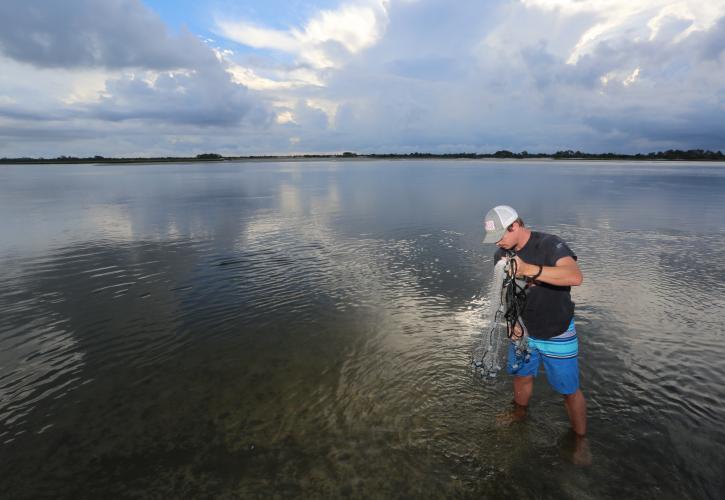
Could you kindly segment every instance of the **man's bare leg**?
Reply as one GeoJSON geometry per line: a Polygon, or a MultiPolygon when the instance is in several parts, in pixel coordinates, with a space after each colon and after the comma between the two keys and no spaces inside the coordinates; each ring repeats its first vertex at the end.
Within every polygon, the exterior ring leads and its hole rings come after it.
{"type": "Polygon", "coordinates": [[[575,393],[568,395],[564,395],[564,401],[571,426],[575,434],[582,437],[586,435],[586,401],[580,389],[578,389],[575,393]]]}
{"type": "Polygon", "coordinates": [[[533,376],[529,375],[529,376],[513,376],[514,397],[514,401],[517,406],[527,407],[533,391],[533,376]]]}
{"type": "Polygon", "coordinates": [[[513,376],[514,398],[514,409],[512,417],[512,420],[517,421],[523,420],[526,416],[530,399],[533,391],[533,376],[513,376]]]}
{"type": "Polygon", "coordinates": [[[572,458],[573,464],[586,466],[591,464],[591,454],[589,444],[586,435],[586,401],[581,390],[578,389],[575,393],[568,395],[564,395],[564,402],[575,438],[574,449],[572,458]]]}

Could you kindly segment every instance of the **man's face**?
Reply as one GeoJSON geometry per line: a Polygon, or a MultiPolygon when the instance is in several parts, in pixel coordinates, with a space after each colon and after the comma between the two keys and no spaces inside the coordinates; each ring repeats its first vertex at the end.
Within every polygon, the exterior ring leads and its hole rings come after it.
{"type": "Polygon", "coordinates": [[[497,246],[504,249],[509,250],[515,247],[518,240],[518,231],[520,227],[518,223],[514,222],[513,224],[508,227],[502,238],[498,241],[496,243],[497,246]]]}

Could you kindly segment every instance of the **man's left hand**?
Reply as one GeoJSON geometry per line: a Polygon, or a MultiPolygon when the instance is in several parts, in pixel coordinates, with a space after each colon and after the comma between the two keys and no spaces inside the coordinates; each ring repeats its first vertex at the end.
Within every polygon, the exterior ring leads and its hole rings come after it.
{"type": "Polygon", "coordinates": [[[522,278],[527,277],[535,275],[538,271],[538,266],[524,262],[520,257],[514,255],[514,259],[516,262],[516,278],[522,278]]]}

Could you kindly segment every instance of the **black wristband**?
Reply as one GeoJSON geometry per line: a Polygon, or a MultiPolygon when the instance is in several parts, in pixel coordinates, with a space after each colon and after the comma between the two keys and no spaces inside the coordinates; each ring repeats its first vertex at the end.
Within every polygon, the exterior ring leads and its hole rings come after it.
{"type": "Polygon", "coordinates": [[[543,270],[543,266],[541,265],[539,265],[539,269],[537,273],[533,276],[532,275],[531,280],[536,280],[541,274],[543,270]]]}

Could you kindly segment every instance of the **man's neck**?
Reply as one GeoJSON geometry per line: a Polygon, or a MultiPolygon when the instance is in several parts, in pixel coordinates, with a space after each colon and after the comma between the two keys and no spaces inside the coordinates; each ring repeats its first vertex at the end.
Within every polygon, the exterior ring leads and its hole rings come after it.
{"type": "Polygon", "coordinates": [[[521,250],[527,243],[529,240],[531,236],[531,232],[532,231],[527,228],[521,228],[522,233],[520,237],[519,241],[515,247],[515,249],[517,252],[521,250]]]}

